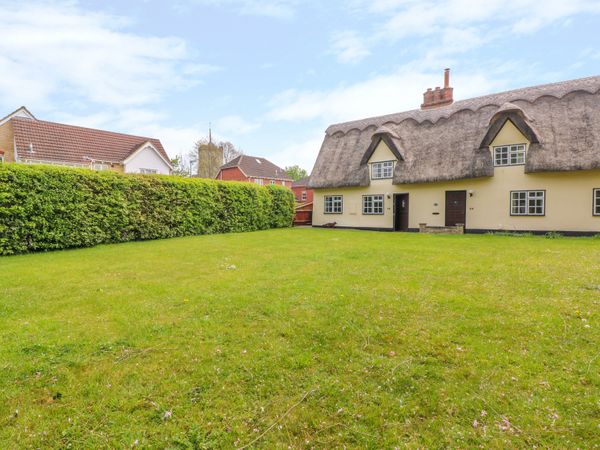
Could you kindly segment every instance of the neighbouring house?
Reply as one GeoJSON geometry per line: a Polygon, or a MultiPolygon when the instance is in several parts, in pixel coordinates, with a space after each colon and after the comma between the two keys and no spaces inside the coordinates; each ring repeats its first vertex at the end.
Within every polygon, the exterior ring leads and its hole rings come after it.
{"type": "Polygon", "coordinates": [[[313,225],[320,226],[335,222],[339,227],[407,231],[439,227],[464,227],[467,233],[499,230],[544,232],[557,231],[567,234],[591,234],[600,232],[600,76],[525,88],[454,102],[447,69],[444,87],[426,91],[421,109],[329,126],[310,178],[310,186],[315,190],[314,199],[313,225]]]}
{"type": "Polygon", "coordinates": [[[298,225],[309,225],[312,223],[313,201],[313,190],[308,187],[309,177],[305,177],[292,183],[292,190],[294,194],[296,202],[294,223],[298,225]]]}
{"type": "Polygon", "coordinates": [[[221,166],[217,175],[216,179],[228,181],[239,181],[250,182],[262,185],[281,185],[291,188],[293,181],[285,171],[281,168],[264,158],[245,155],[240,155],[229,162],[221,166]]]}
{"type": "Polygon", "coordinates": [[[39,120],[24,107],[22,107],[0,120],[0,153],[3,161],[30,164],[48,164],[99,170],[111,170],[127,173],[158,174],[170,174],[172,169],[169,158],[160,141],[156,139],[39,120]]]}
{"type": "Polygon", "coordinates": [[[304,177],[292,183],[292,190],[294,193],[296,202],[300,203],[313,202],[313,190],[308,187],[309,179],[311,177],[304,177]]]}

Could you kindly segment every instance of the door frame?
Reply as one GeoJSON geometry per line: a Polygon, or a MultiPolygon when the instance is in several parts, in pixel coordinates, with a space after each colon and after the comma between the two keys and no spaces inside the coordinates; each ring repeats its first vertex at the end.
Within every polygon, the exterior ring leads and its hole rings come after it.
{"type": "Polygon", "coordinates": [[[464,217],[462,222],[465,229],[466,229],[467,204],[467,190],[446,190],[445,193],[445,203],[444,205],[445,209],[445,213],[444,222],[445,226],[449,226],[448,223],[448,193],[455,193],[459,192],[464,193],[464,217]]]}
{"type": "Polygon", "coordinates": [[[394,231],[409,232],[410,204],[410,198],[409,193],[394,193],[393,196],[393,228],[394,231]],[[398,216],[398,210],[397,205],[398,199],[403,196],[407,197],[406,198],[407,203],[406,210],[406,226],[403,230],[401,226],[397,226],[398,219],[397,214],[398,216]]]}

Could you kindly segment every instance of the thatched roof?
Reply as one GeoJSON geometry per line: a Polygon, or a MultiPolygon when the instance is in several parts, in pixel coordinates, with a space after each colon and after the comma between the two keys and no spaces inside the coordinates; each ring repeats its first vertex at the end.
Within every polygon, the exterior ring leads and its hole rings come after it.
{"type": "Polygon", "coordinates": [[[600,76],[514,90],[456,102],[451,105],[435,109],[411,111],[333,125],[329,127],[311,175],[310,186],[316,188],[363,186],[369,185],[368,154],[382,138],[388,146],[393,145],[400,154],[393,178],[393,184],[421,183],[493,176],[493,163],[488,146],[507,119],[511,120],[532,142],[526,160],[525,172],[566,171],[600,168],[600,76]]]}

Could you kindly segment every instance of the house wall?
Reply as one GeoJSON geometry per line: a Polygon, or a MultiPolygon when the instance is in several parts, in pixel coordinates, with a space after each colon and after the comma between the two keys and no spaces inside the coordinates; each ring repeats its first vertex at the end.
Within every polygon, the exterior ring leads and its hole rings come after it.
{"type": "MultiPolygon", "coordinates": [[[[336,221],[338,226],[392,229],[394,212],[393,193],[409,193],[409,228],[416,230],[421,222],[431,226],[445,226],[445,192],[452,190],[473,191],[471,196],[467,193],[466,218],[466,228],[474,230],[511,230],[600,232],[600,217],[592,215],[593,188],[600,188],[600,170],[584,171],[539,173],[525,174],[523,165],[494,168],[494,177],[434,183],[407,185],[393,185],[391,180],[372,180],[368,187],[315,190],[313,220],[314,226],[336,221]],[[545,216],[510,216],[510,192],[514,190],[546,190],[545,216]],[[384,194],[384,215],[362,215],[362,196],[366,194],[384,194]],[[343,195],[343,214],[324,214],[324,195],[343,195]]],[[[526,139],[509,121],[489,147],[499,145],[528,143],[526,139]]],[[[387,157],[388,149],[380,145],[371,159],[387,157]]]]}
{"type": "Polygon", "coordinates": [[[8,121],[1,125],[0,126],[0,149],[4,150],[5,154],[4,157],[6,162],[14,162],[14,138],[12,122],[8,121]]]}
{"type": "Polygon", "coordinates": [[[248,179],[239,168],[235,167],[230,168],[221,169],[217,177],[217,179],[228,181],[248,181],[248,179]]]}
{"type": "Polygon", "coordinates": [[[125,173],[139,173],[141,169],[156,169],[158,174],[170,175],[170,168],[156,152],[155,150],[149,147],[146,147],[133,156],[125,165],[124,169],[125,173]]]}
{"type": "Polygon", "coordinates": [[[311,202],[313,201],[314,193],[312,189],[308,189],[307,186],[299,186],[291,188],[294,193],[296,201],[301,202],[311,202]],[[306,191],[306,199],[302,201],[302,193],[306,191]]]}

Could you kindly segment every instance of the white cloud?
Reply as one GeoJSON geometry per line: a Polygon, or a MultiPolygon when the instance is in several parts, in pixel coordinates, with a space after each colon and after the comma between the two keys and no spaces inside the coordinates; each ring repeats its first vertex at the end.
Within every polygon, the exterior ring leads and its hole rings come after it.
{"type": "MultiPolygon", "coordinates": [[[[375,76],[371,78],[351,85],[341,86],[329,91],[302,91],[290,90],[280,93],[271,100],[271,110],[268,115],[271,120],[292,121],[321,119],[326,123],[331,123],[362,118],[418,108],[422,101],[422,94],[427,87],[439,86],[442,81],[442,74],[419,70],[413,64],[402,68],[395,73],[375,76]]],[[[453,74],[453,84],[458,87],[455,90],[455,98],[466,98],[487,93],[505,87],[502,82],[492,81],[486,73],[453,74]]]]}
{"type": "Polygon", "coordinates": [[[230,135],[236,135],[247,134],[256,130],[262,125],[258,122],[248,121],[237,115],[229,115],[231,116],[226,116],[219,119],[214,123],[214,129],[220,133],[230,135]]]}
{"type": "Polygon", "coordinates": [[[144,105],[159,100],[166,92],[185,88],[199,82],[199,76],[215,71],[216,67],[191,61],[186,43],[178,38],[144,36],[128,31],[129,22],[121,17],[85,11],[71,2],[48,3],[44,2],[0,2],[0,29],[2,33],[0,44],[0,102],[6,110],[25,102],[35,108],[49,109],[53,97],[60,96],[66,103],[72,99],[101,106],[124,107],[144,105]]]}
{"type": "Polygon", "coordinates": [[[340,62],[345,63],[355,63],[359,62],[369,55],[370,53],[364,40],[360,38],[356,32],[350,31],[341,32],[335,33],[332,38],[332,51],[340,62]]]}
{"type": "Polygon", "coordinates": [[[304,140],[300,140],[289,143],[275,154],[268,158],[281,167],[293,165],[297,164],[306,170],[310,173],[312,169],[323,141],[324,135],[324,128],[314,132],[304,140]]]}
{"type": "Polygon", "coordinates": [[[246,15],[263,16],[277,18],[289,18],[294,16],[298,4],[298,0],[180,0],[173,6],[180,11],[186,11],[195,4],[214,6],[220,7],[232,10],[241,15],[246,15]]]}
{"type": "Polygon", "coordinates": [[[463,52],[479,47],[490,41],[500,39],[509,34],[531,34],[545,27],[553,25],[568,23],[571,17],[580,14],[600,14],[600,3],[596,0],[547,0],[542,2],[538,0],[364,0],[355,0],[352,4],[353,9],[361,14],[368,13],[376,17],[377,26],[363,44],[378,45],[413,38],[429,38],[427,44],[429,48],[437,48],[432,53],[445,55],[463,52]]]}

